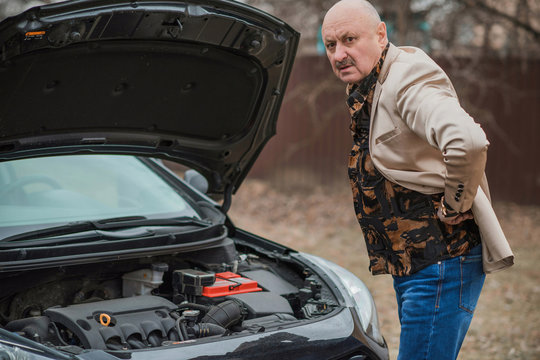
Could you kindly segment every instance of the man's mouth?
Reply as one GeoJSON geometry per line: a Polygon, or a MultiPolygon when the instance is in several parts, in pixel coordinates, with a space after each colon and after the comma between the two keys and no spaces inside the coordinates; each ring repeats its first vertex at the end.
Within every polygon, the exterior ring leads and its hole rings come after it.
{"type": "Polygon", "coordinates": [[[339,71],[342,71],[348,69],[354,65],[354,62],[350,59],[346,59],[343,61],[338,61],[335,63],[336,67],[339,71]]]}

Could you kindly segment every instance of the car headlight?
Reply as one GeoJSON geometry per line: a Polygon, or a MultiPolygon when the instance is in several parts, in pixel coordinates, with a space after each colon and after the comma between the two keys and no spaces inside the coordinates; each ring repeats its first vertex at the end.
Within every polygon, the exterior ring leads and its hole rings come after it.
{"type": "Polygon", "coordinates": [[[365,333],[379,344],[384,345],[384,340],[380,332],[376,307],[370,292],[364,283],[360,279],[350,272],[342,267],[332,262],[317,256],[303,253],[302,256],[311,261],[324,270],[341,292],[345,300],[345,305],[349,307],[354,307],[360,319],[361,324],[365,333]]]}

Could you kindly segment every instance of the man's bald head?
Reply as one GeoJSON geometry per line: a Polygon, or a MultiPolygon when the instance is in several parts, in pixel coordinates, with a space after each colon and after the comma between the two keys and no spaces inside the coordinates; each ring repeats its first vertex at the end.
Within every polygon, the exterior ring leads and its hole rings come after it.
{"type": "Polygon", "coordinates": [[[379,59],[384,48],[388,42],[385,24],[381,22],[380,17],[375,8],[367,0],[341,0],[329,9],[324,19],[322,27],[322,33],[328,57],[335,73],[341,80],[348,83],[361,81],[371,70],[379,59]]]}
{"type": "Polygon", "coordinates": [[[344,14],[353,14],[364,21],[367,21],[371,26],[375,27],[382,21],[377,11],[374,7],[369,1],[365,0],[340,0],[330,8],[325,16],[323,23],[327,21],[327,17],[330,21],[336,17],[340,17],[344,14]]]}

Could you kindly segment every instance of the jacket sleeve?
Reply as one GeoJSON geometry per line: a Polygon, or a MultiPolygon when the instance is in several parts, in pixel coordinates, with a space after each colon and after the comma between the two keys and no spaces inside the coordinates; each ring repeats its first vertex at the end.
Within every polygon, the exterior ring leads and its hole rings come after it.
{"type": "Polygon", "coordinates": [[[396,95],[397,109],[405,123],[419,136],[441,151],[446,168],[444,193],[446,202],[456,211],[464,212],[470,209],[483,176],[486,162],[487,150],[489,143],[483,130],[460,105],[454,89],[449,79],[442,69],[429,59],[401,66],[403,77],[396,95]]]}

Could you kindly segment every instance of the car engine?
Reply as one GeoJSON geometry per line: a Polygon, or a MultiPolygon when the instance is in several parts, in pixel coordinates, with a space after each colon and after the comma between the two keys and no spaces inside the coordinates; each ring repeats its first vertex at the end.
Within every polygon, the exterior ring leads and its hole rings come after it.
{"type": "Polygon", "coordinates": [[[228,336],[232,334],[262,332],[274,328],[297,324],[328,314],[336,307],[336,302],[322,281],[308,270],[289,260],[272,258],[260,253],[249,252],[237,253],[231,239],[220,249],[206,249],[191,253],[135,259],[106,263],[85,264],[81,266],[49,269],[38,272],[25,272],[25,277],[16,282],[8,282],[8,293],[0,298],[0,312],[3,328],[43,344],[61,348],[116,350],[141,349],[182,344],[199,338],[228,336]]]}

